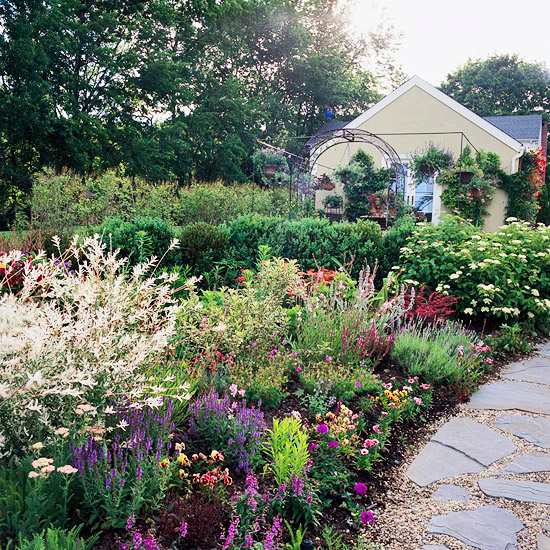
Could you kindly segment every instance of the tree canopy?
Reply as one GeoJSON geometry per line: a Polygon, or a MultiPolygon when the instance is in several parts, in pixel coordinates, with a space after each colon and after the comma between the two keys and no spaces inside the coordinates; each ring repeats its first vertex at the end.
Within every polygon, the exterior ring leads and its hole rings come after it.
{"type": "Polygon", "coordinates": [[[471,60],[454,72],[449,74],[441,86],[442,91],[480,115],[526,114],[536,112],[544,113],[547,118],[550,114],[550,72],[543,64],[535,63],[530,63],[521,59],[516,55],[496,55],[483,60],[471,60]]]}
{"type": "Polygon", "coordinates": [[[144,177],[151,181],[174,181],[182,185],[192,178],[242,181],[251,171],[250,156],[257,138],[269,136],[279,145],[298,150],[304,142],[293,138],[313,133],[323,121],[323,111],[328,105],[339,116],[354,116],[379,98],[376,80],[364,67],[366,58],[387,66],[384,44],[390,45],[393,35],[381,33],[367,41],[350,36],[340,1],[322,0],[5,0],[0,7],[0,194],[13,197],[31,190],[33,173],[46,165],[59,172],[68,170],[84,175],[115,168],[130,176],[144,177]]]}

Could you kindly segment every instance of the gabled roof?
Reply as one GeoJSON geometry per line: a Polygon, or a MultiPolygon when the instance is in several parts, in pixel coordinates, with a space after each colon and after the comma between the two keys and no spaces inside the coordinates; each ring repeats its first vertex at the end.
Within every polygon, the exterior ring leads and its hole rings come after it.
{"type": "Polygon", "coordinates": [[[376,104],[364,113],[349,123],[345,128],[357,128],[394,101],[415,86],[421,89],[450,108],[475,124],[500,141],[504,143],[519,153],[523,150],[523,145],[514,138],[486,120],[471,111],[418,76],[414,76],[407,81],[376,104]]]}
{"type": "Polygon", "coordinates": [[[540,145],[543,122],[541,114],[531,114],[527,115],[512,115],[492,116],[482,117],[487,121],[503,131],[507,134],[519,141],[537,141],[540,145]]]}
{"type": "Polygon", "coordinates": [[[323,134],[343,128],[351,121],[347,120],[345,121],[339,120],[331,120],[321,127],[315,134],[311,136],[305,144],[306,147],[312,147],[322,138],[323,134]]]}

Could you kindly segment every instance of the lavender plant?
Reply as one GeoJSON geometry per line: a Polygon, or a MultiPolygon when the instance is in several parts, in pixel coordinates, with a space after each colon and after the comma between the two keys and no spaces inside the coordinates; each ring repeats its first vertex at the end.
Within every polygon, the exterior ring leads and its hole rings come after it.
{"type": "Polygon", "coordinates": [[[261,437],[266,429],[266,424],[263,412],[258,408],[254,406],[249,407],[244,399],[240,401],[233,399],[228,395],[221,395],[212,390],[197,399],[189,405],[189,430],[194,445],[207,452],[211,449],[216,449],[223,452],[229,465],[238,470],[247,472],[257,464],[260,456],[261,437]]]}
{"type": "Polygon", "coordinates": [[[169,400],[166,405],[157,407],[127,406],[113,415],[114,435],[110,441],[103,441],[91,435],[80,445],[71,446],[72,463],[79,473],[78,477],[84,504],[89,513],[89,524],[100,524],[105,528],[118,528],[124,526],[128,518],[139,514],[143,509],[152,510],[157,507],[166,492],[169,474],[167,456],[171,450],[170,434],[175,428],[172,418],[173,403],[169,400]]]}

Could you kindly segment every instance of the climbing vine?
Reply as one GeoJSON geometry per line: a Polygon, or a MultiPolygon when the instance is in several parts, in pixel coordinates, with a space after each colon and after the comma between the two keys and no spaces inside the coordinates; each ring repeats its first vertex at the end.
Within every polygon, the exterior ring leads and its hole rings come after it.
{"type": "Polygon", "coordinates": [[[507,216],[533,222],[535,221],[540,205],[539,201],[544,183],[544,177],[546,165],[546,158],[544,150],[542,148],[535,151],[526,152],[520,159],[520,168],[517,173],[510,175],[503,175],[502,180],[502,187],[507,193],[508,197],[507,216]]]}
{"type": "Polygon", "coordinates": [[[456,163],[451,167],[441,172],[438,178],[438,182],[443,185],[444,189],[441,196],[443,204],[451,211],[479,226],[483,224],[483,218],[489,213],[487,209],[494,195],[495,189],[502,184],[502,172],[498,155],[487,152],[478,152],[474,159],[470,148],[466,147],[456,163]]]}

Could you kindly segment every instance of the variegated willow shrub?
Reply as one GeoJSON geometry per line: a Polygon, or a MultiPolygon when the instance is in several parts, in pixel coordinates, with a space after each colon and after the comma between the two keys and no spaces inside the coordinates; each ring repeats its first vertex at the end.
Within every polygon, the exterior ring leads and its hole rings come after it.
{"type": "Polygon", "coordinates": [[[550,227],[540,224],[536,226],[509,218],[506,225],[495,232],[481,232],[466,222],[455,218],[451,218],[436,226],[419,224],[401,252],[400,267],[396,267],[401,282],[413,285],[423,284],[436,291],[458,298],[457,309],[464,317],[506,323],[524,321],[535,323],[539,328],[548,329],[550,325],[550,227]]]}
{"type": "MultiPolygon", "coordinates": [[[[155,274],[156,259],[127,270],[127,260],[108,250],[95,236],[80,243],[76,238],[65,252],[51,258],[40,255],[22,264],[23,278],[18,292],[4,292],[0,298],[0,455],[24,454],[33,444],[47,445],[68,432],[74,433],[91,425],[102,426],[107,407],[119,400],[130,402],[153,400],[165,395],[165,389],[151,383],[147,374],[172,356],[170,340],[174,336],[177,306],[169,274],[155,274]]],[[[188,398],[185,385],[170,388],[175,400],[188,398]]],[[[0,257],[2,265],[13,265],[13,260],[22,257],[19,251],[0,257]]]]}

